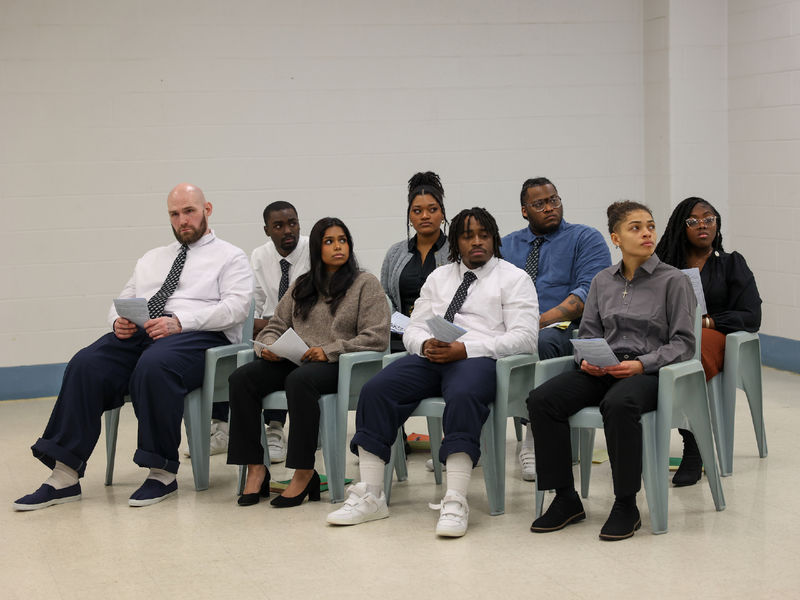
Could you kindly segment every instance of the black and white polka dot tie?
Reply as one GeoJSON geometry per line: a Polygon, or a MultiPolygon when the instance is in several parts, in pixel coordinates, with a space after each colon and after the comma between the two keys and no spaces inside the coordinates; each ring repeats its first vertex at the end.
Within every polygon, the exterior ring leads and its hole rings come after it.
{"type": "Polygon", "coordinates": [[[457,289],[453,298],[443,318],[449,322],[453,322],[455,314],[460,310],[466,299],[469,286],[477,279],[476,275],[471,271],[467,271],[464,275],[462,282],[457,289]]]}
{"type": "Polygon", "coordinates": [[[538,275],[540,248],[544,241],[544,237],[538,237],[531,243],[531,249],[526,259],[525,270],[530,276],[533,282],[535,283],[538,275]]]}
{"type": "Polygon", "coordinates": [[[148,306],[149,314],[151,319],[157,318],[162,316],[167,299],[174,293],[186,260],[188,246],[183,244],[162,286],[148,301],[148,306]]]}
{"type": "Polygon", "coordinates": [[[278,292],[278,300],[281,299],[288,289],[289,285],[289,270],[291,266],[290,262],[284,259],[280,259],[281,277],[278,292]]]}

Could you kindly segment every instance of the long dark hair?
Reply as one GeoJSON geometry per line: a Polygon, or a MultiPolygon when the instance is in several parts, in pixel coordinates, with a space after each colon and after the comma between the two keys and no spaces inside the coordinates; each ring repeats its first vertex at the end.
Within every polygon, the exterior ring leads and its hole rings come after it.
{"type": "Polygon", "coordinates": [[[358,264],[354,254],[354,246],[351,234],[344,222],[335,217],[325,217],[315,223],[309,236],[309,248],[310,270],[298,278],[291,295],[295,302],[294,317],[305,320],[321,295],[329,297],[325,301],[329,304],[331,315],[334,315],[345,294],[360,272],[358,264]],[[330,228],[336,226],[341,227],[347,239],[349,247],[349,256],[347,262],[340,267],[336,272],[330,275],[321,259],[322,240],[326,231],[330,228]]]}
{"type": "Polygon", "coordinates": [[[493,256],[497,258],[503,258],[500,251],[501,241],[498,227],[494,218],[486,209],[478,207],[474,207],[470,209],[465,209],[458,213],[454,219],[448,234],[449,248],[449,261],[454,263],[461,262],[461,257],[459,248],[458,239],[465,230],[466,224],[469,217],[474,218],[478,223],[482,225],[493,239],[493,256]]]}
{"type": "Polygon", "coordinates": [[[689,242],[686,233],[687,226],[685,221],[689,218],[692,211],[697,204],[703,204],[709,207],[716,217],[717,221],[716,235],[712,243],[712,250],[717,251],[723,251],[721,230],[722,226],[720,213],[709,202],[699,197],[689,197],[678,204],[673,211],[662,236],[656,247],[655,252],[662,261],[677,268],[686,268],[686,258],[689,242]]]}
{"type": "Polygon", "coordinates": [[[444,203],[444,197],[445,193],[439,176],[433,171],[415,173],[408,182],[407,232],[407,236],[410,240],[410,215],[412,203],[417,196],[424,195],[431,195],[437,202],[442,213],[445,228],[447,227],[448,221],[446,215],[444,203]]]}

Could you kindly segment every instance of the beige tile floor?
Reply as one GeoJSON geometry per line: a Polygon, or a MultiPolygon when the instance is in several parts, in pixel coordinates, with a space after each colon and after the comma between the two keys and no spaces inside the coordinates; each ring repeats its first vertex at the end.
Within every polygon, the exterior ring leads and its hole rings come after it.
{"type": "MultiPolygon", "coordinates": [[[[105,488],[103,439],[83,481],[83,501],[27,513],[13,512],[10,502],[37,487],[48,473],[27,450],[44,426],[54,399],[0,402],[0,484],[6,503],[0,517],[0,599],[177,598],[396,598],[407,597],[474,598],[523,597],[546,598],[800,598],[800,535],[798,461],[793,461],[800,421],[800,376],[765,368],[765,407],[770,456],[759,460],[745,398],[739,394],[734,475],[723,480],[728,510],[716,513],[707,484],[670,490],[670,530],[666,535],[652,536],[646,502],[640,494],[643,527],[632,540],[603,544],[596,537],[611,505],[609,463],[594,466],[586,521],[553,534],[531,534],[528,529],[533,515],[533,486],[520,480],[513,431],[509,426],[506,514],[489,517],[481,472],[476,469],[470,488],[471,512],[469,532],[463,539],[438,539],[432,534],[437,515],[426,503],[438,501],[443,491],[424,468],[424,454],[411,454],[408,481],[394,485],[390,519],[350,528],[334,528],[324,524],[331,505],[324,501],[286,510],[275,510],[265,503],[244,509],[235,505],[236,470],[221,456],[212,457],[210,490],[194,492],[188,459],[181,468],[178,497],[148,508],[128,508],[127,497],[141,482],[144,472],[130,462],[135,442],[135,417],[127,406],[121,420],[115,485],[105,488]]],[[[409,431],[425,431],[424,421],[411,420],[409,431]]],[[[289,477],[281,465],[273,471],[276,478],[289,477]]],[[[348,475],[357,476],[357,467],[349,462],[348,475]]],[[[680,448],[676,434],[673,439],[674,453],[680,448]]]]}

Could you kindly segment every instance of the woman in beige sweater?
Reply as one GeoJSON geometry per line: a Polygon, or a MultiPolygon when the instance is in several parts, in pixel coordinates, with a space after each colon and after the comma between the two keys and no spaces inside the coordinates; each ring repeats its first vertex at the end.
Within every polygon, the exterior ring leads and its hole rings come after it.
{"type": "Polygon", "coordinates": [[[247,465],[247,481],[238,505],[246,506],[258,503],[261,496],[269,497],[270,472],[263,462],[264,451],[261,442],[261,400],[265,395],[282,389],[286,391],[290,421],[286,466],[295,470],[292,480],[283,494],[273,499],[271,504],[278,508],[297,506],[308,496],[310,500],[319,500],[320,481],[314,465],[319,425],[319,401],[320,395],[337,391],[339,354],[366,350],[385,351],[389,342],[390,314],[383,290],[376,277],[360,270],[353,254],[353,241],[347,226],[337,218],[327,217],[318,221],[311,231],[309,245],[311,270],[298,279],[277,305],[273,318],[257,337],[257,341],[270,346],[291,326],[309,347],[299,366],[259,346],[261,358],[236,370],[230,377],[230,438],[227,464],[247,465]]]}

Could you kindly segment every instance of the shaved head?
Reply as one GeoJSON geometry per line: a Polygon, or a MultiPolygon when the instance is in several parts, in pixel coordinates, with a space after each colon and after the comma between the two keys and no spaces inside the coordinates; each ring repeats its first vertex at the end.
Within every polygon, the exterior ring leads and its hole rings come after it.
{"type": "Polygon", "coordinates": [[[208,232],[207,217],[211,216],[212,208],[211,203],[207,202],[201,189],[191,184],[181,183],[170,192],[167,199],[168,210],[173,231],[176,238],[181,243],[190,244],[195,242],[208,232]]]}

